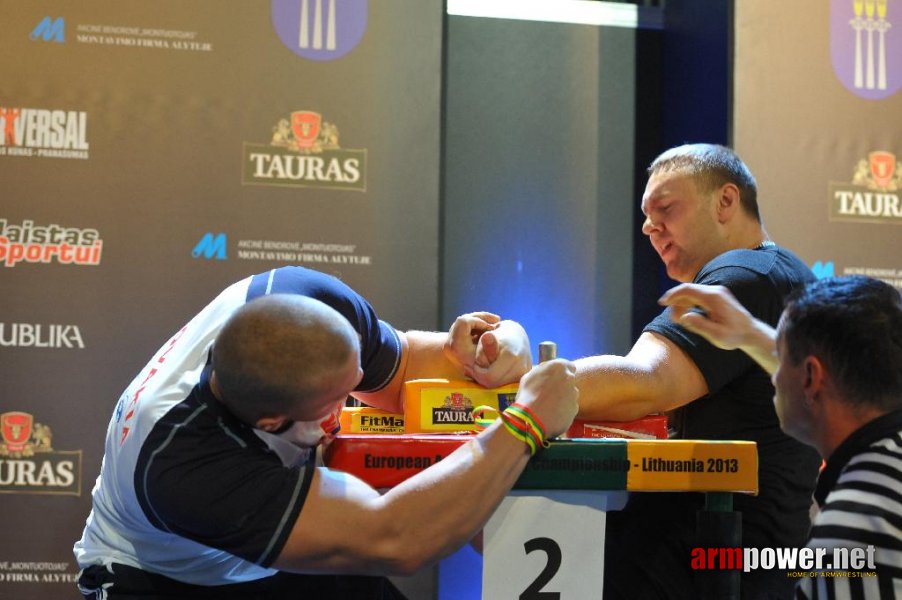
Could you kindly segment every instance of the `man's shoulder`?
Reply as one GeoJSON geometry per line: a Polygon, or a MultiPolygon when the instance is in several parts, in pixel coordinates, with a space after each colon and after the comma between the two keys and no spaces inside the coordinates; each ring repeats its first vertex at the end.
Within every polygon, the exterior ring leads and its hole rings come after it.
{"type": "Polygon", "coordinates": [[[713,259],[702,268],[696,278],[696,283],[729,285],[730,281],[765,278],[783,280],[789,280],[793,282],[806,282],[814,279],[814,275],[806,264],[792,252],[778,246],[773,246],[763,249],[734,249],[723,253],[713,259]]]}
{"type": "Polygon", "coordinates": [[[776,246],[763,249],[741,249],[725,252],[708,263],[699,273],[694,283],[713,285],[721,285],[728,288],[739,301],[757,318],[775,326],[782,310],[785,298],[794,290],[807,284],[816,278],[804,262],[789,251],[776,246]]]}
{"type": "Polygon", "coordinates": [[[366,303],[365,298],[341,280],[334,276],[329,274],[299,266],[286,266],[253,276],[247,296],[248,301],[264,295],[281,293],[301,295],[318,300],[342,312],[342,308],[351,303],[366,303]]]}
{"type": "Polygon", "coordinates": [[[770,269],[777,259],[777,254],[773,252],[763,252],[758,250],[746,249],[733,249],[719,255],[710,261],[703,269],[709,271],[723,268],[736,267],[747,269],[758,272],[765,272],[770,269]]]}

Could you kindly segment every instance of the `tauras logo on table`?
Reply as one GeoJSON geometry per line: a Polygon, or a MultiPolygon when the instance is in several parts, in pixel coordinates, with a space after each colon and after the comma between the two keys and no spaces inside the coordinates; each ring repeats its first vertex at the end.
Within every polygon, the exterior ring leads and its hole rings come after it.
{"type": "Polygon", "coordinates": [[[459,392],[454,392],[446,396],[441,407],[433,407],[432,412],[433,424],[449,423],[454,424],[464,424],[471,425],[473,422],[473,404],[471,399],[459,392]]]}

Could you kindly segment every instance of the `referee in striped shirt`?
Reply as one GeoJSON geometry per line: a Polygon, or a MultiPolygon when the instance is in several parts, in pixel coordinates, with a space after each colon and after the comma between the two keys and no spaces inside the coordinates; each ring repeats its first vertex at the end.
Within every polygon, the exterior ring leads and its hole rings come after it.
{"type": "Polygon", "coordinates": [[[826,461],[814,493],[819,510],[813,522],[808,548],[825,548],[822,564],[798,579],[796,599],[831,599],[902,600],[902,300],[897,289],[878,280],[861,276],[821,279],[790,296],[776,330],[750,316],[726,288],[683,284],[664,294],[660,303],[674,307],[673,319],[721,348],[743,350],[771,374],[776,391],[775,408],[784,432],[816,448],[826,461]],[[869,556],[865,565],[833,564],[833,560],[851,555],[854,548],[857,556],[869,556]]]}

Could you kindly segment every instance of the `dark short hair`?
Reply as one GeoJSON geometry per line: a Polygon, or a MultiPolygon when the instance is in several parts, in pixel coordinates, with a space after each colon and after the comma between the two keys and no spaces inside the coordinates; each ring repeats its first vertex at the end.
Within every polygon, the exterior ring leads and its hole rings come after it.
{"type": "Polygon", "coordinates": [[[796,366],[807,356],[815,356],[824,363],[845,401],[856,406],[873,406],[887,411],[902,408],[902,298],[895,288],[879,280],[862,276],[846,276],[819,280],[795,291],[788,299],[780,326],[780,334],[785,342],[787,357],[796,366]]]}
{"type": "Polygon", "coordinates": [[[319,394],[332,382],[336,372],[346,365],[352,353],[359,348],[358,337],[348,321],[334,309],[314,299],[297,295],[273,294],[252,301],[239,308],[226,322],[218,334],[213,346],[212,363],[222,401],[231,412],[248,424],[254,424],[260,417],[284,414],[319,394]]]}
{"type": "Polygon", "coordinates": [[[732,149],[714,144],[687,144],[669,149],[657,157],[647,170],[649,176],[659,173],[677,172],[692,176],[702,192],[710,192],[729,182],[736,185],[740,193],[740,204],[746,213],[760,223],[761,219],[757,201],[757,183],[750,170],[732,149]]]}

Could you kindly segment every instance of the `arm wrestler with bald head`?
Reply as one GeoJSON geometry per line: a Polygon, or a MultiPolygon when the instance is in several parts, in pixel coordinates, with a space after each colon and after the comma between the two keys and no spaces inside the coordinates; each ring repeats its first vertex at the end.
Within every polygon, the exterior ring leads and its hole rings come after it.
{"type": "Polygon", "coordinates": [[[109,425],[101,472],[92,494],[93,509],[74,551],[82,570],[78,585],[86,598],[178,597],[243,598],[323,597],[394,598],[400,595],[382,575],[411,573],[453,552],[478,532],[520,474],[530,455],[529,447],[497,422],[440,462],[382,495],[353,476],[314,465],[312,448],[335,433],[331,427],[349,394],[372,406],[398,412],[403,381],[426,377],[462,378],[465,374],[490,387],[520,380],[517,402],[530,407],[543,421],[550,437],[564,432],[576,414],[577,396],[573,364],[559,360],[530,369],[529,340],[519,325],[488,313],[471,313],[456,320],[448,333],[400,332],[380,319],[366,300],[334,277],[299,267],[287,267],[256,275],[230,286],[165,344],[120,397],[109,425]]]}

